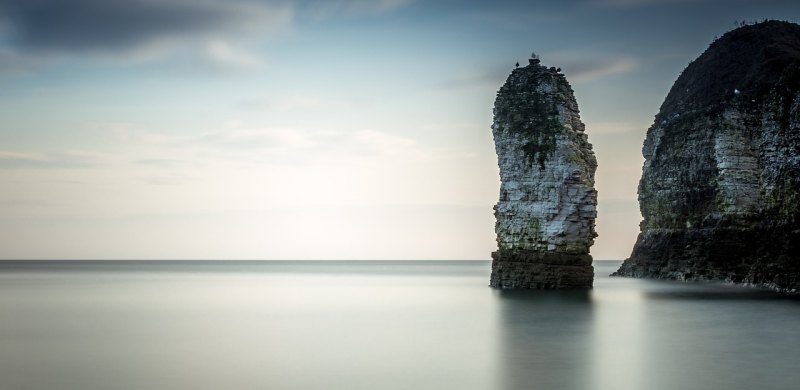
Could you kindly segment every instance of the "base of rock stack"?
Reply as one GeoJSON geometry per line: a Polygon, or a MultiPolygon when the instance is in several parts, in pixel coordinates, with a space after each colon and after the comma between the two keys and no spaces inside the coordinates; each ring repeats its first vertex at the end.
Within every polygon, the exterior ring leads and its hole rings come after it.
{"type": "Polygon", "coordinates": [[[519,250],[515,251],[502,250],[491,253],[493,260],[490,287],[502,289],[592,289],[594,273],[591,254],[580,255],[549,252],[540,252],[519,250]]]}
{"type": "Polygon", "coordinates": [[[686,281],[717,281],[763,287],[785,293],[800,294],[800,231],[790,225],[745,229],[725,226],[717,221],[718,226],[714,228],[658,231],[647,231],[640,234],[631,255],[612,276],[664,279],[686,281]]]}

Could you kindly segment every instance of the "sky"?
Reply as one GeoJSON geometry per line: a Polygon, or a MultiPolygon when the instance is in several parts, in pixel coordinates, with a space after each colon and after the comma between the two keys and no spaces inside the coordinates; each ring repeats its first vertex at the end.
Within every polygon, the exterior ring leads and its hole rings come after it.
{"type": "Polygon", "coordinates": [[[490,127],[495,94],[518,60],[522,65],[534,50],[545,65],[560,67],[572,85],[599,165],[596,177],[598,196],[597,240],[591,252],[595,259],[625,259],[631,252],[640,219],[636,191],[642,165],[641,148],[645,133],[672,83],[687,64],[739,20],[779,19],[798,22],[800,2],[732,0],[576,0],[548,1],[352,0],[0,0],[0,259],[487,259],[496,248],[492,207],[498,199],[499,176],[490,127]]]}

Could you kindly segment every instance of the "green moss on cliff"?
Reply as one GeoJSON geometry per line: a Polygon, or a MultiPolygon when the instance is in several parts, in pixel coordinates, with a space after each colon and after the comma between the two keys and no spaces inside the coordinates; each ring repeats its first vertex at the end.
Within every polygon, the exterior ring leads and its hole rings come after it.
{"type": "Polygon", "coordinates": [[[523,135],[525,139],[525,143],[522,148],[525,155],[531,163],[536,162],[543,168],[545,161],[551,157],[556,147],[556,135],[563,131],[563,125],[559,119],[558,103],[561,103],[556,93],[544,93],[537,90],[537,84],[528,81],[547,76],[552,79],[548,82],[556,82],[544,67],[532,69],[524,69],[530,74],[528,78],[517,80],[513,77],[499,90],[495,114],[496,118],[505,124],[507,131],[523,135]]]}
{"type": "Polygon", "coordinates": [[[540,219],[535,217],[531,217],[529,221],[529,225],[528,230],[529,234],[530,234],[528,238],[531,244],[537,243],[543,240],[542,235],[542,230],[541,223],[540,219]]]}

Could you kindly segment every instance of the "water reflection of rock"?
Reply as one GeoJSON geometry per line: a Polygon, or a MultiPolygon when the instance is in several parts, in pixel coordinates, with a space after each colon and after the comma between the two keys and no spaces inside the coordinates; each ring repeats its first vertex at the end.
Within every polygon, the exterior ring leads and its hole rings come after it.
{"type": "Polygon", "coordinates": [[[497,389],[591,389],[591,354],[587,354],[587,346],[590,345],[594,317],[590,291],[580,290],[542,291],[532,290],[510,290],[497,292],[500,310],[500,323],[498,327],[498,353],[500,364],[497,389]]]}

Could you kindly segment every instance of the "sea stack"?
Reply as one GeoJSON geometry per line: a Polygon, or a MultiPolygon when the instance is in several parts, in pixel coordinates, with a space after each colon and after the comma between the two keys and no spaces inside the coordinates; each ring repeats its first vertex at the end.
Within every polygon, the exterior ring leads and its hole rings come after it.
{"type": "Polygon", "coordinates": [[[767,287],[784,292],[800,292],[800,26],[789,22],[768,21],[738,28],[723,35],[682,72],[668,94],[647,134],[643,149],[645,161],[639,187],[639,199],[642,216],[641,230],[631,255],[614,275],[683,280],[714,280],[767,287]]]}
{"type": "Polygon", "coordinates": [[[559,69],[542,66],[534,54],[527,66],[514,69],[496,96],[492,128],[501,181],[499,201],[494,208],[495,213],[498,250],[491,255],[493,259],[490,286],[503,289],[525,288],[536,289],[591,288],[594,274],[589,249],[594,242],[597,194],[593,184],[597,162],[579,116],[579,110],[571,87],[559,69]]]}

